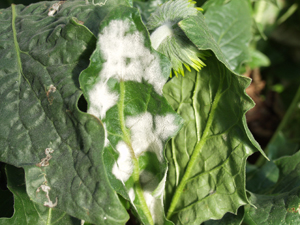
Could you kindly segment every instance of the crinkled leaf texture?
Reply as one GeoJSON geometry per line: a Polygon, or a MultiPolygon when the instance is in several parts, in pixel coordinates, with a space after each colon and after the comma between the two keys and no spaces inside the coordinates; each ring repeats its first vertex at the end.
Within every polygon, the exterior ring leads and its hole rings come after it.
{"type": "Polygon", "coordinates": [[[24,225],[43,224],[52,224],[75,225],[80,225],[81,221],[66,214],[66,212],[42,206],[31,201],[29,197],[26,192],[24,177],[24,173],[23,169],[18,168],[8,165],[6,167],[6,172],[8,179],[8,187],[10,191],[14,194],[14,215],[10,218],[0,218],[0,225],[15,225],[20,224],[24,225]]]}
{"type": "Polygon", "coordinates": [[[197,224],[210,219],[221,219],[226,212],[237,213],[238,207],[249,203],[246,195],[245,184],[245,165],[247,157],[257,150],[255,141],[250,134],[246,124],[245,113],[255,104],[245,93],[245,89],[251,81],[244,77],[233,74],[213,56],[207,59],[207,66],[199,72],[194,71],[187,73],[185,77],[174,78],[164,86],[164,95],[175,111],[184,118],[185,123],[179,134],[168,143],[166,152],[169,163],[169,167],[166,185],[165,206],[167,218],[172,220],[175,224],[197,224]]]}
{"type": "Polygon", "coordinates": [[[29,197],[35,202],[62,210],[75,217],[91,222],[101,224],[124,224],[128,219],[128,214],[121,204],[117,195],[110,185],[105,171],[102,154],[104,143],[104,131],[102,123],[97,118],[79,111],[77,107],[77,101],[82,93],[79,88],[78,76],[81,71],[88,66],[88,59],[95,47],[96,40],[94,36],[87,28],[76,22],[73,16],[78,16],[81,22],[88,21],[95,15],[99,6],[87,5],[83,2],[76,2],[64,3],[54,16],[48,16],[49,10],[54,2],[42,2],[25,7],[21,5],[2,10],[0,14],[0,87],[0,102],[1,106],[0,115],[1,128],[0,133],[0,160],[13,165],[24,167],[26,179],[26,187],[29,197]],[[48,190],[49,200],[45,192],[40,189],[48,190]],[[87,9],[83,14],[82,8],[87,9]]]}
{"type": "Polygon", "coordinates": [[[261,225],[274,224],[278,225],[291,224],[300,224],[300,150],[297,153],[291,156],[286,156],[274,161],[279,170],[279,178],[276,184],[264,195],[260,194],[251,193],[250,201],[256,206],[256,208],[249,206],[245,207],[246,214],[245,219],[246,222],[251,225],[261,225]]]}
{"type": "Polygon", "coordinates": [[[170,72],[170,64],[166,58],[152,49],[147,30],[142,22],[137,9],[122,6],[116,8],[102,21],[96,49],[90,59],[90,66],[80,74],[80,83],[88,103],[88,112],[101,119],[105,125],[107,137],[105,144],[105,150],[104,157],[106,169],[109,175],[111,183],[117,192],[121,194],[125,199],[130,200],[133,209],[144,224],[163,224],[165,220],[162,199],[165,183],[167,166],[164,154],[164,148],[166,141],[177,133],[181,126],[181,119],[172,109],[162,95],[162,89],[170,72]]]}

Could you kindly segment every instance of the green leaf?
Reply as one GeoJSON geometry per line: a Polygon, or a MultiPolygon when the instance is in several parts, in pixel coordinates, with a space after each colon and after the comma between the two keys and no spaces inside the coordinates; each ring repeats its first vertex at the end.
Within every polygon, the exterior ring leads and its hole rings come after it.
{"type": "Polygon", "coordinates": [[[268,57],[266,55],[259,51],[255,49],[250,49],[250,55],[251,59],[247,64],[251,69],[263,67],[266,67],[270,65],[270,61],[268,57]]]}
{"type": "Polygon", "coordinates": [[[278,4],[277,0],[251,0],[254,2],[264,2],[262,1],[267,2],[274,4],[276,6],[278,6],[278,4]]]}
{"type": "Polygon", "coordinates": [[[64,212],[59,210],[45,207],[37,204],[30,200],[30,199],[26,192],[25,182],[24,177],[24,173],[23,169],[18,168],[8,165],[6,167],[6,171],[8,179],[8,187],[10,191],[14,194],[14,209],[15,211],[12,218],[0,218],[0,223],[3,225],[14,225],[21,224],[28,225],[37,224],[41,225],[44,224],[51,225],[57,224],[70,225],[81,224],[80,220],[77,219],[70,216],[64,212]]]}
{"type": "MultiPolygon", "coordinates": [[[[198,71],[205,65],[199,58],[205,59],[205,56],[209,56],[210,54],[200,52],[194,45],[185,35],[182,31],[178,26],[178,22],[185,18],[190,16],[197,15],[197,9],[192,1],[188,0],[177,0],[173,1],[169,1],[163,4],[157,8],[155,12],[152,13],[147,23],[148,30],[154,30],[151,34],[151,39],[152,47],[156,50],[168,57],[171,62],[172,68],[177,77],[179,73],[184,76],[183,64],[190,72],[190,67],[191,67],[198,71]]],[[[172,74],[169,75],[172,77],[172,74]]]]}
{"type": "Polygon", "coordinates": [[[225,4],[226,4],[232,0],[208,0],[202,5],[204,6],[201,6],[203,9],[205,11],[211,7],[213,6],[220,5],[218,6],[225,4]]]}
{"type": "Polygon", "coordinates": [[[128,220],[128,215],[119,200],[117,195],[110,185],[105,170],[102,155],[104,140],[104,130],[100,121],[96,118],[79,111],[77,107],[77,102],[82,93],[79,88],[78,76],[81,71],[88,66],[88,59],[95,47],[95,36],[82,25],[77,23],[72,17],[81,12],[82,2],[69,2],[69,9],[66,2],[54,16],[47,16],[53,3],[49,2],[43,2],[26,7],[12,5],[12,8],[0,11],[1,34],[0,53],[1,57],[0,66],[0,100],[1,104],[0,117],[1,128],[0,133],[0,161],[25,168],[27,193],[32,200],[42,205],[46,205],[60,209],[75,217],[94,223],[109,224],[123,224],[128,220]],[[45,193],[41,190],[42,186],[52,188],[49,192],[50,200],[46,198],[45,193]]]}
{"type": "Polygon", "coordinates": [[[261,225],[274,224],[278,225],[291,224],[300,224],[300,155],[300,150],[297,153],[291,156],[283,157],[275,161],[275,163],[279,170],[279,177],[278,181],[266,195],[262,195],[251,193],[250,201],[254,204],[256,208],[249,206],[245,207],[246,212],[246,216],[245,221],[249,224],[261,225]]]}
{"type": "Polygon", "coordinates": [[[105,148],[104,158],[107,172],[113,188],[132,204],[132,208],[144,224],[164,224],[164,219],[162,200],[167,166],[163,151],[165,144],[171,136],[175,136],[181,125],[181,119],[172,109],[162,95],[162,88],[168,78],[170,71],[169,61],[163,56],[152,50],[148,32],[141,20],[137,9],[121,6],[116,8],[102,21],[96,49],[90,59],[91,63],[88,68],[80,74],[80,83],[88,103],[88,112],[101,119],[105,125],[107,138],[105,142],[105,148]]]}
{"type": "Polygon", "coordinates": [[[241,225],[244,219],[244,207],[240,207],[238,210],[237,215],[235,215],[231,213],[226,213],[222,219],[220,220],[210,220],[204,223],[204,225],[241,225]]]}
{"type": "Polygon", "coordinates": [[[270,188],[278,181],[279,175],[279,171],[276,165],[272,162],[268,162],[260,168],[258,168],[248,173],[247,171],[247,181],[246,186],[248,191],[255,193],[262,194],[266,192],[270,188]]]}
{"type": "Polygon", "coordinates": [[[197,14],[197,8],[194,7],[194,3],[188,0],[176,0],[172,1],[168,1],[165,3],[159,6],[156,11],[152,13],[147,23],[147,27],[149,30],[153,30],[169,22],[171,26],[172,26],[177,23],[183,19],[197,14]]]}
{"type": "Polygon", "coordinates": [[[207,59],[207,66],[198,73],[193,71],[182,77],[174,78],[164,86],[164,95],[175,111],[184,118],[185,123],[179,134],[168,143],[167,150],[167,157],[169,161],[169,167],[166,186],[165,206],[167,213],[167,218],[172,220],[176,224],[197,224],[210,219],[221,219],[226,212],[236,213],[239,207],[248,203],[245,187],[245,168],[246,158],[258,149],[262,151],[248,130],[245,119],[245,113],[255,104],[245,93],[245,89],[251,81],[244,77],[233,74],[221,63],[214,56],[207,59]]]}
{"type": "MultiPolygon", "coordinates": [[[[231,70],[238,72],[241,64],[249,60],[250,59],[248,47],[251,37],[251,24],[252,26],[251,8],[248,0],[231,0],[229,3],[220,5],[218,4],[209,7],[205,12],[205,22],[210,31],[211,34],[219,46],[223,53],[229,65],[231,70]]],[[[199,29],[192,31],[195,33],[199,32],[199,29]]],[[[197,44],[192,40],[197,46],[197,44]]]]}
{"type": "Polygon", "coordinates": [[[134,7],[136,7],[139,11],[141,14],[142,18],[145,23],[145,25],[150,16],[159,6],[168,1],[169,0],[156,0],[142,1],[137,0],[133,2],[134,7]]]}
{"type": "Polygon", "coordinates": [[[199,50],[212,50],[215,55],[218,59],[220,61],[229,69],[231,69],[231,67],[226,58],[220,47],[212,35],[205,21],[204,17],[202,13],[198,13],[198,15],[196,16],[192,16],[179,22],[179,26],[190,40],[191,40],[194,45],[196,45],[199,50]]]}

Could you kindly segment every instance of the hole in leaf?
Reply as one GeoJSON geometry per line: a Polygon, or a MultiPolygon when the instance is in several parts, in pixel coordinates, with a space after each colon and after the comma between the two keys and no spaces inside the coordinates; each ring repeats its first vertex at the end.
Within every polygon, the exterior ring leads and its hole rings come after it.
{"type": "Polygon", "coordinates": [[[13,216],[14,210],[14,199],[13,194],[7,187],[7,178],[5,170],[5,163],[0,162],[0,200],[1,198],[0,207],[0,218],[4,217],[5,218],[10,218],[13,216]]]}
{"type": "Polygon", "coordinates": [[[88,105],[86,100],[83,95],[84,94],[82,94],[79,99],[78,102],[78,106],[79,110],[81,110],[83,112],[87,112],[87,105],[88,105]]]}

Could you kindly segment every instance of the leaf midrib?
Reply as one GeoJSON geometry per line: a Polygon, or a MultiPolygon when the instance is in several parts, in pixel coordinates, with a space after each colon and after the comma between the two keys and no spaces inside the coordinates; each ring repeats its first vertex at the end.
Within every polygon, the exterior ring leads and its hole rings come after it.
{"type": "Polygon", "coordinates": [[[118,114],[121,128],[123,135],[122,139],[126,144],[129,149],[131,156],[133,164],[133,172],[134,188],[137,195],[139,199],[141,208],[145,215],[150,225],[154,225],[152,217],[149,209],[146,203],[141,185],[139,179],[140,172],[139,167],[139,162],[137,157],[136,156],[132,146],[130,134],[130,130],[126,127],[125,120],[124,110],[125,94],[126,90],[125,83],[122,79],[120,82],[120,96],[118,104],[118,114]]]}
{"type": "MultiPolygon", "coordinates": [[[[205,144],[211,128],[216,108],[221,97],[228,89],[222,92],[222,88],[224,80],[224,76],[220,81],[218,89],[212,105],[206,125],[203,133],[201,137],[199,142],[196,145],[194,150],[193,151],[190,161],[189,161],[184,174],[180,183],[175,192],[171,201],[170,206],[167,213],[167,219],[169,219],[173,216],[174,212],[175,209],[182,193],[188,181],[193,168],[199,154],[205,144]]],[[[200,76],[199,72],[196,76],[200,76]]],[[[193,105],[194,107],[194,102],[193,105]]]]}

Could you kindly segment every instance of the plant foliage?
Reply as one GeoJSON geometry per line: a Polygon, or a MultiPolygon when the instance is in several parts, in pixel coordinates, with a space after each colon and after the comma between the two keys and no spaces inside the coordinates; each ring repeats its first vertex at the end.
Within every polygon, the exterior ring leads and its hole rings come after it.
{"type": "Polygon", "coordinates": [[[300,98],[298,92],[284,120],[269,145],[265,154],[248,129],[245,115],[255,104],[245,91],[252,81],[241,74],[247,65],[252,68],[269,64],[268,58],[250,45],[253,35],[253,3],[249,0],[209,0],[203,5],[204,11],[191,0],[150,1],[92,0],[71,0],[38,2],[27,6],[14,4],[0,11],[0,161],[6,166],[0,173],[1,180],[6,180],[8,190],[1,190],[0,224],[126,224],[131,215],[138,223],[154,225],[195,224],[296,224],[300,222],[299,193],[299,140],[294,138],[295,132],[299,135],[299,119],[297,115],[300,98]],[[258,150],[263,156],[256,166],[246,166],[248,157],[258,150]],[[9,219],[10,211],[5,209],[14,196],[14,213],[9,219]],[[291,146],[283,153],[284,146],[291,146]],[[176,77],[170,79],[173,70],[176,77]],[[287,132],[291,126],[294,132],[287,132]]]}

